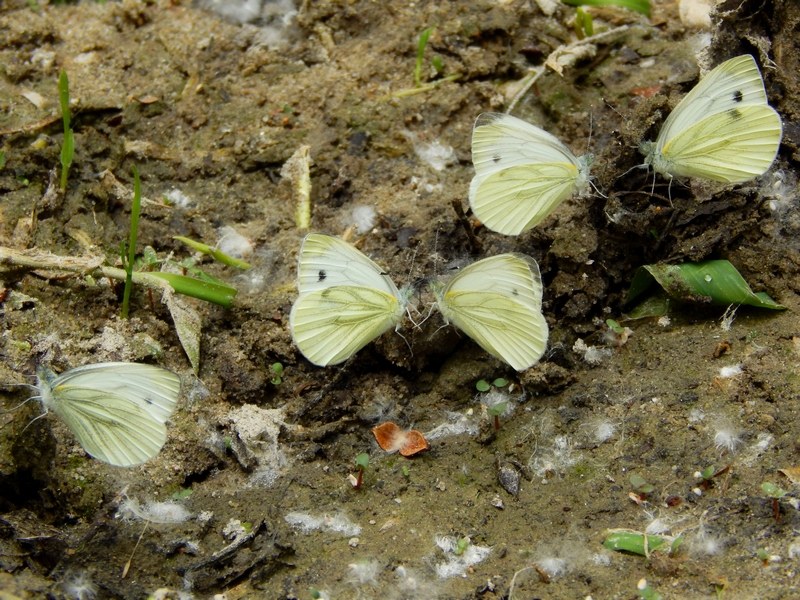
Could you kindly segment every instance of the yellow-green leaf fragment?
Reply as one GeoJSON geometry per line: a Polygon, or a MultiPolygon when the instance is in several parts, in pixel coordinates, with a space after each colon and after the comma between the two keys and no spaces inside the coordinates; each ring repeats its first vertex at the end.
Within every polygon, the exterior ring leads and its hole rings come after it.
{"type": "Polygon", "coordinates": [[[643,556],[648,556],[649,554],[670,541],[668,538],[654,535],[647,535],[643,533],[629,530],[609,530],[603,544],[605,548],[616,551],[626,552],[643,556]]]}
{"type": "Polygon", "coordinates": [[[785,307],[777,303],[764,292],[754,293],[736,268],[728,260],[710,260],[698,263],[686,263],[675,265],[661,264],[645,265],[636,272],[629,290],[626,303],[630,303],[646,292],[654,282],[658,283],[670,297],[681,302],[710,303],[721,305],[739,304],[782,311],[785,307]]]}

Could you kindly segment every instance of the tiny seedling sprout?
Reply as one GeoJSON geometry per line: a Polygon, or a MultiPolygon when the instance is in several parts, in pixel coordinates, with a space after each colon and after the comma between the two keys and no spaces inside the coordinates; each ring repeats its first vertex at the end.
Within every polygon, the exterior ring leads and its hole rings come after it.
{"type": "Polygon", "coordinates": [[[192,495],[193,491],[191,488],[182,488],[172,494],[172,499],[177,501],[187,499],[192,495]]]}
{"type": "MultiPolygon", "coordinates": [[[[443,83],[456,80],[462,77],[460,73],[451,74],[440,78],[433,81],[423,82],[423,72],[425,51],[430,37],[435,30],[435,27],[430,27],[423,30],[420,34],[417,42],[415,63],[413,73],[414,87],[400,90],[392,95],[395,97],[403,97],[412,95],[431,90],[443,83]]],[[[431,64],[436,72],[437,76],[443,75],[444,69],[444,64],[441,56],[434,56],[431,60],[431,64]]]]}
{"type": "Polygon", "coordinates": [[[637,590],[639,597],[643,600],[662,600],[663,596],[657,592],[654,588],[650,586],[646,579],[642,578],[637,584],[637,590]]]}
{"type": "Polygon", "coordinates": [[[576,10],[574,26],[576,34],[580,39],[594,35],[592,15],[579,6],[576,10]]]}
{"type": "Polygon", "coordinates": [[[275,362],[270,367],[270,371],[273,376],[271,380],[271,383],[276,386],[280,385],[283,380],[284,366],[279,362],[275,362]]]}
{"type": "Polygon", "coordinates": [[[490,390],[492,386],[498,388],[502,388],[507,386],[509,382],[503,378],[497,378],[490,383],[482,379],[476,382],[476,389],[480,392],[486,392],[490,390]]]}
{"type": "Polygon", "coordinates": [[[776,522],[780,521],[780,500],[788,494],[787,490],[784,489],[777,485],[770,482],[765,482],[761,484],[761,489],[767,497],[768,497],[772,500],[773,515],[776,522]]]}
{"type": "Polygon", "coordinates": [[[369,465],[370,459],[368,453],[362,452],[357,455],[354,462],[357,470],[357,476],[350,475],[350,482],[355,489],[359,489],[362,487],[364,474],[369,465]]]}
{"type": "Polygon", "coordinates": [[[647,500],[648,496],[654,491],[655,487],[644,479],[643,477],[637,474],[630,474],[629,481],[634,491],[635,498],[631,498],[640,503],[647,500]]]}
{"type": "Polygon", "coordinates": [[[456,541],[455,546],[453,550],[453,554],[457,556],[463,555],[466,551],[470,544],[470,540],[467,536],[460,538],[456,541]]]}
{"type": "Polygon", "coordinates": [[[60,156],[62,170],[61,171],[60,187],[62,192],[66,191],[68,175],[73,159],[74,153],[74,137],[71,125],[70,101],[68,76],[64,69],[60,73],[58,85],[60,105],[64,130],[64,139],[62,145],[60,156]]]}

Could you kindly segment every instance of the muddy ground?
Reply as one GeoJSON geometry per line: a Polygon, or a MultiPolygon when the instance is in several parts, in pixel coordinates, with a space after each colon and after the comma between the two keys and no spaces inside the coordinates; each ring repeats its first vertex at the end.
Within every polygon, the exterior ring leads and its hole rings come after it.
{"type": "MultiPolygon", "coordinates": [[[[1,265],[4,408],[23,401],[37,361],[58,371],[98,361],[131,360],[160,364],[182,375],[183,393],[162,454],[140,467],[121,470],[90,459],[54,414],[30,423],[41,410],[35,402],[2,417],[0,447],[0,587],[9,598],[209,597],[222,592],[233,598],[635,598],[641,578],[666,598],[790,598],[800,553],[797,487],[780,471],[800,464],[800,352],[797,176],[800,103],[799,6],[790,0],[723,2],[708,28],[681,22],[676,4],[657,1],[650,20],[622,10],[594,9],[596,32],[610,31],[591,46],[576,44],[573,8],[562,6],[546,17],[533,1],[303,2],[293,19],[270,16],[242,26],[184,2],[39,4],[8,1],[0,14],[0,136],[6,164],[0,170],[0,246],[119,263],[119,246],[128,233],[133,166],[139,167],[145,199],[138,243],[180,260],[192,255],[174,234],[216,244],[227,225],[250,240],[252,268],[244,273],[200,257],[202,268],[240,290],[232,309],[190,300],[202,318],[201,365],[195,376],[159,297],[137,287],[130,320],[120,319],[121,286],[102,277],[1,265]],[[418,329],[406,322],[401,337],[389,332],[342,367],[314,368],[293,348],[288,325],[301,232],[295,225],[294,186],[280,169],[304,143],[310,147],[314,231],[346,236],[391,272],[398,284],[444,274],[453,263],[510,251],[524,252],[539,261],[545,286],[543,310],[551,328],[549,349],[541,364],[519,375],[433,316],[418,329]],[[639,169],[638,141],[654,138],[668,111],[697,81],[699,71],[745,51],[758,57],[772,104],[784,119],[784,139],[774,168],[762,178],[739,186],[665,182],[639,169]],[[514,114],[546,127],[579,154],[592,151],[595,194],[567,201],[541,226],[517,238],[493,234],[472,221],[480,248],[471,243],[451,203],[467,204],[471,124],[482,110],[505,111],[524,77],[564,46],[578,55],[557,74],[547,68],[514,109],[514,114]],[[781,312],[741,308],[730,323],[723,307],[671,306],[668,319],[625,321],[624,295],[637,266],[728,258],[756,291],[765,291],[788,308],[781,312]],[[63,138],[56,86],[61,68],[70,75],[76,154],[65,195],[47,191],[63,138]],[[379,450],[370,429],[387,418],[429,434],[431,451],[408,459],[379,450]],[[607,551],[601,544],[612,527],[683,537],[677,550],[640,556],[607,551]],[[503,376],[511,382],[510,408],[495,432],[475,382],[503,376]],[[424,59],[423,82],[459,77],[412,94],[416,39],[435,25],[424,59]],[[371,456],[360,490],[347,480],[361,452],[371,456]],[[634,332],[627,340],[607,339],[606,319],[615,318],[634,332]],[[597,365],[572,349],[579,338],[602,349],[597,365]],[[768,481],[789,492],[774,502],[760,487],[768,481]],[[356,207],[373,207],[375,222],[364,225],[356,207]],[[277,362],[285,369],[279,382],[270,367],[277,362]],[[174,503],[190,516],[172,523],[176,510],[174,503]],[[432,147],[441,165],[425,157],[432,147]]],[[[417,302],[424,315],[432,299],[424,295],[417,302]]]]}

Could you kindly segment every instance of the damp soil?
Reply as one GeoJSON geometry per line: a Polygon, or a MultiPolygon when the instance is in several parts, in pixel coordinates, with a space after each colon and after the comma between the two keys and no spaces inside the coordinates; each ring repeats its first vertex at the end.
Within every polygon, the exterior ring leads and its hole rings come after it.
{"type": "MultiPolygon", "coordinates": [[[[98,361],[129,360],[157,363],[181,374],[184,389],[162,454],[140,467],[120,470],[89,458],[55,415],[32,421],[41,409],[32,403],[2,416],[0,439],[0,586],[11,597],[97,598],[193,597],[263,598],[634,598],[641,578],[666,598],[786,598],[793,595],[800,547],[796,486],[784,473],[800,463],[800,350],[797,176],[800,104],[799,6],[789,0],[721,2],[707,30],[682,23],[675,2],[656,2],[651,20],[619,10],[593,10],[596,31],[617,29],[588,48],[576,44],[572,7],[559,7],[548,17],[532,2],[304,2],[291,25],[237,24],[181,1],[67,4],[7,2],[0,15],[0,139],[6,162],[0,170],[0,246],[119,263],[119,245],[128,235],[133,166],[141,173],[144,202],[138,244],[179,260],[192,256],[175,234],[215,244],[227,225],[252,241],[246,273],[198,257],[201,268],[240,290],[231,309],[190,300],[202,318],[201,363],[195,376],[162,299],[135,287],[131,319],[120,319],[121,287],[99,276],[1,265],[3,408],[19,404],[39,360],[58,371],[98,361]],[[387,333],[342,366],[318,369],[305,361],[292,344],[288,325],[299,245],[305,232],[295,226],[295,184],[280,171],[302,144],[311,148],[312,230],[345,236],[404,284],[448,273],[453,264],[513,250],[537,259],[545,286],[543,309],[552,333],[542,362],[522,374],[514,372],[433,316],[416,328],[407,320],[399,334],[387,333]],[[784,137],[775,166],[764,178],[736,186],[655,180],[642,169],[637,143],[654,137],[669,110],[696,82],[701,69],[745,51],[759,58],[771,103],[784,119],[784,137]],[[453,202],[465,206],[471,175],[470,132],[479,112],[506,110],[521,81],[558,48],[569,45],[576,53],[560,75],[547,68],[514,108],[514,114],[546,127],[579,154],[592,151],[595,193],[568,200],[538,228],[515,238],[494,234],[454,211],[453,202]],[[672,305],[667,319],[625,320],[627,286],[641,264],[711,259],[730,259],[751,285],[788,307],[784,312],[741,308],[726,321],[723,307],[672,305]],[[63,138],[56,84],[61,69],[69,73],[76,154],[65,195],[48,190],[63,138]],[[410,458],[380,451],[370,429],[386,419],[430,435],[430,450],[410,458]],[[604,549],[607,530],[618,528],[681,537],[676,551],[631,555],[604,549]],[[177,502],[192,515],[184,523],[147,523],[124,509],[132,503],[177,502]],[[475,382],[506,377],[510,411],[495,425],[475,382]],[[436,26],[425,52],[422,81],[460,76],[411,95],[417,38],[429,26],[436,26]],[[432,144],[453,148],[440,171],[418,151],[432,144]],[[596,365],[572,349],[578,339],[602,349],[596,365]],[[358,490],[351,482],[358,453],[371,457],[358,490]],[[373,207],[376,222],[359,230],[354,208],[373,207]],[[607,335],[609,317],[633,331],[622,338],[607,335]],[[775,502],[760,487],[767,481],[788,492],[775,502]],[[698,64],[697,50],[710,41],[698,64]]],[[[418,298],[419,315],[426,316],[431,297],[418,298]]]]}

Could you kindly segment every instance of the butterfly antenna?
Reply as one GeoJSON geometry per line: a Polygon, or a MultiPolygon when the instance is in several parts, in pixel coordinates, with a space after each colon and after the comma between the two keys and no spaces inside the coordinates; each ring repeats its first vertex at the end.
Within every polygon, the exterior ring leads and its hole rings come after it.
{"type": "MultiPolygon", "coordinates": [[[[32,400],[41,400],[41,395],[35,395],[29,397],[25,400],[16,405],[9,409],[4,410],[0,410],[0,414],[8,414],[15,411],[19,409],[32,400]]],[[[39,389],[34,385],[21,383],[19,384],[5,384],[4,387],[21,386],[32,388],[35,390],[39,389]]]]}
{"type": "Polygon", "coordinates": [[[44,417],[49,413],[46,409],[45,412],[44,412],[31,420],[23,429],[20,433],[20,435],[26,431],[33,423],[40,419],[44,417]]]}
{"type": "Polygon", "coordinates": [[[589,184],[592,188],[596,194],[605,199],[609,198],[608,197],[600,191],[591,178],[589,178],[588,181],[589,184]]]}

